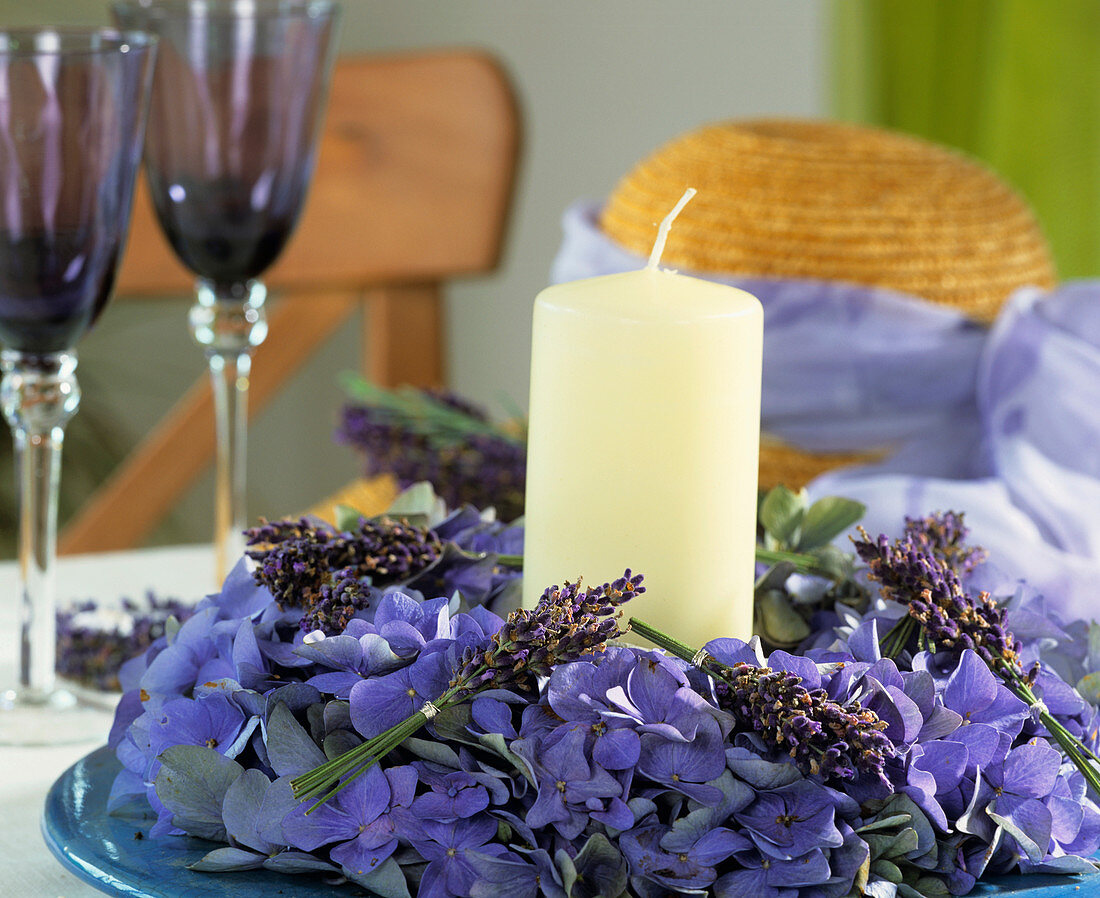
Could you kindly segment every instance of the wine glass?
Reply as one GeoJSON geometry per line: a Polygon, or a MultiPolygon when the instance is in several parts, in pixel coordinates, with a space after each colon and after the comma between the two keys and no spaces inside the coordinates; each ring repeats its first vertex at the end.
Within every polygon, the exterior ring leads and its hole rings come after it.
{"type": "Polygon", "coordinates": [[[108,300],[129,221],[135,175],[140,163],[145,112],[153,67],[155,39],[147,35],[106,30],[0,30],[0,369],[0,406],[13,431],[19,520],[18,561],[22,601],[18,685],[0,692],[0,744],[48,744],[102,736],[105,722],[55,683],[55,578],[57,495],[64,428],[80,402],[74,345],[93,324],[108,300]]]}
{"type": "Polygon", "coordinates": [[[265,287],[258,278],[277,259],[295,226],[313,169],[317,134],[327,93],[338,10],[332,0],[121,0],[110,7],[120,26],[148,31],[160,37],[145,150],[146,173],[159,222],[178,257],[197,277],[197,299],[188,316],[192,335],[205,350],[213,382],[217,447],[215,467],[215,540],[218,581],[244,548],[247,399],[252,351],[266,338],[265,287]]]}

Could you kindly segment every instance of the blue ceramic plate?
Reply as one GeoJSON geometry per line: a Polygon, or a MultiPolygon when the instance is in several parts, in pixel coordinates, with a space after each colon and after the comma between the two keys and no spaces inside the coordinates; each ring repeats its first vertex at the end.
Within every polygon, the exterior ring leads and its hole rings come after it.
{"type": "MultiPolygon", "coordinates": [[[[307,876],[290,876],[269,871],[252,871],[224,874],[198,873],[186,868],[212,848],[212,843],[182,837],[153,841],[146,837],[154,816],[109,816],[105,808],[113,780],[120,767],[112,751],[104,746],[81,759],[58,779],[47,796],[42,826],[45,842],[57,858],[76,875],[106,893],[134,898],[254,898],[283,895],[299,898],[333,898],[368,894],[352,884],[337,888],[307,876]]],[[[1006,877],[981,884],[971,895],[1019,898],[1100,898],[1100,874],[1088,877],[1043,875],[1006,877]]]]}
{"type": "Polygon", "coordinates": [[[111,785],[120,768],[112,750],[103,746],[80,760],[56,781],[47,795],[42,824],[45,843],[62,864],[78,877],[108,894],[140,898],[246,898],[253,896],[292,896],[298,898],[353,898],[370,894],[350,883],[336,888],[311,875],[290,875],[263,870],[218,874],[195,872],[186,867],[217,846],[212,843],[186,837],[152,840],[146,837],[155,817],[152,813],[123,816],[109,816],[106,807],[111,785]]]}

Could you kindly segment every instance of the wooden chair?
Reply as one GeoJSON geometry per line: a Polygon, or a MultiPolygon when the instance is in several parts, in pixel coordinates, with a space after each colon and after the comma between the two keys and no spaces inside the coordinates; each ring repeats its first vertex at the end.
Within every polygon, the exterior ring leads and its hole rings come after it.
{"type": "MultiPolygon", "coordinates": [[[[445,373],[442,342],[441,283],[450,278],[492,270],[499,257],[513,184],[518,142],[518,115],[509,82],[493,60],[478,52],[454,51],[340,59],[335,67],[317,169],[300,225],[282,257],[264,279],[276,299],[269,312],[269,336],[256,352],[250,395],[250,416],[260,411],[312,352],[361,307],[364,311],[364,365],[366,375],[379,384],[442,385],[445,373]]],[[[63,530],[58,544],[61,554],[134,548],[146,537],[214,457],[212,394],[205,373],[63,530]]],[[[180,294],[191,302],[193,277],[178,263],[161,234],[143,183],[136,199],[132,229],[117,288],[119,300],[180,294]]]]}

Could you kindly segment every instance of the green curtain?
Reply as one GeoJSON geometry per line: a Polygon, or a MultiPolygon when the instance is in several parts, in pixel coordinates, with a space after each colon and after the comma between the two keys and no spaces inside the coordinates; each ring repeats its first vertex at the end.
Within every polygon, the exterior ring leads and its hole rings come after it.
{"type": "Polygon", "coordinates": [[[833,99],[836,118],[895,128],[964,150],[984,161],[1021,192],[1033,206],[1053,247],[1060,278],[1100,275],[1100,0],[833,0],[833,99]]]}

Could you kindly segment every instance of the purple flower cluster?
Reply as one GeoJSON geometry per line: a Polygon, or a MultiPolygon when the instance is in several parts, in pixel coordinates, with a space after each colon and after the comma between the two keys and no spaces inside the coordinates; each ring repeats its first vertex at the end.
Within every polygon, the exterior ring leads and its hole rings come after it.
{"type": "Polygon", "coordinates": [[[278,602],[305,606],[307,612],[301,622],[305,631],[320,629],[327,633],[341,632],[354,615],[370,606],[370,587],[383,587],[410,580],[438,560],[442,547],[439,537],[430,529],[411,525],[406,521],[383,517],[378,519],[360,518],[355,531],[337,532],[322,522],[305,518],[264,524],[246,531],[247,556],[257,563],[253,575],[257,582],[267,587],[278,602]]]}
{"type": "Polygon", "coordinates": [[[932,516],[924,521],[908,521],[904,538],[892,541],[884,534],[875,541],[860,527],[862,539],[855,542],[856,553],[868,566],[868,577],[881,583],[883,597],[906,605],[908,616],[920,625],[920,634],[924,643],[945,651],[975,650],[987,664],[1006,664],[1018,668],[1021,647],[1007,627],[1005,611],[985,592],[973,597],[963,588],[960,571],[953,564],[970,565],[976,557],[956,544],[965,532],[941,522],[941,517],[932,516]],[[950,542],[942,538],[945,531],[952,535],[950,542]]]}
{"type": "Polygon", "coordinates": [[[159,598],[150,592],[142,602],[123,597],[117,608],[109,608],[93,600],[79,602],[58,610],[56,616],[57,638],[56,673],[91,688],[115,692],[120,688],[119,671],[124,662],[146,650],[153,642],[164,634],[167,622],[171,617],[181,622],[192,614],[193,605],[173,598],[159,598]]]}
{"type": "Polygon", "coordinates": [[[887,783],[883,770],[887,760],[895,756],[895,748],[884,732],[888,724],[873,711],[852,700],[843,705],[832,699],[821,685],[809,689],[805,683],[820,684],[820,675],[814,666],[804,666],[805,677],[788,670],[774,670],[740,661],[724,666],[708,660],[702,668],[716,678],[715,691],[720,706],[734,714],[739,723],[760,734],[765,741],[785,748],[805,772],[820,775],[823,780],[852,780],[862,773],[887,783]]]}
{"type": "MultiPolygon", "coordinates": [[[[219,843],[195,868],[216,872],[256,868],[345,878],[377,894],[431,898],[567,898],[706,894],[721,898],[844,898],[854,895],[966,894],[981,876],[1017,869],[1084,873],[1100,843],[1100,813],[1082,779],[1028,705],[1016,697],[973,648],[916,650],[894,659],[882,656],[881,608],[817,638],[805,654],[762,653],[758,640],[714,639],[697,667],[663,653],[605,642],[619,633],[620,605],[642,589],[637,575],[585,590],[576,584],[547,590],[536,608],[504,616],[488,608],[508,585],[498,564],[479,568],[481,553],[508,553],[516,534],[466,510],[432,526],[442,548],[430,566],[395,585],[366,584],[370,596],[334,631],[301,629],[306,607],[285,567],[279,596],[249,569],[268,558],[242,560],[219,594],[202,601],[191,618],[123,668],[125,689],[111,738],[123,767],[112,792],[112,807],[139,799],[157,812],[152,837],[183,832],[219,843]],[[320,805],[297,801],[292,783],[403,723],[450,691],[465,700],[441,704],[422,726],[320,805]]],[[[1020,646],[1021,658],[1040,663],[1033,685],[1064,726],[1095,732],[1096,710],[1050,666],[1045,635],[1020,646]]],[[[335,588],[354,577],[342,551],[308,559],[335,588]]],[[[307,521],[269,532],[272,548],[296,540],[328,544],[307,521]]],[[[1091,658],[1079,657],[1058,662],[1088,676],[1091,658]]]]}
{"type": "Polygon", "coordinates": [[[526,466],[526,447],[522,440],[509,437],[492,426],[484,410],[450,393],[442,391],[424,391],[422,401],[436,404],[482,426],[458,439],[445,440],[423,419],[399,413],[385,405],[352,403],[344,407],[336,438],[362,453],[366,475],[392,474],[403,487],[422,480],[432,483],[438,493],[451,506],[469,505],[495,507],[502,520],[511,521],[523,515],[526,466]]]}
{"type": "Polygon", "coordinates": [[[548,587],[533,610],[519,610],[511,615],[500,629],[490,637],[487,646],[469,646],[464,652],[451,686],[462,684],[463,691],[474,692],[486,686],[524,691],[534,688],[533,678],[550,676],[557,666],[585,655],[603,651],[607,642],[623,635],[617,622],[621,615],[620,605],[646,590],[641,584],[643,578],[627,570],[623,577],[596,588],[583,589],[579,583],[548,587]]]}

